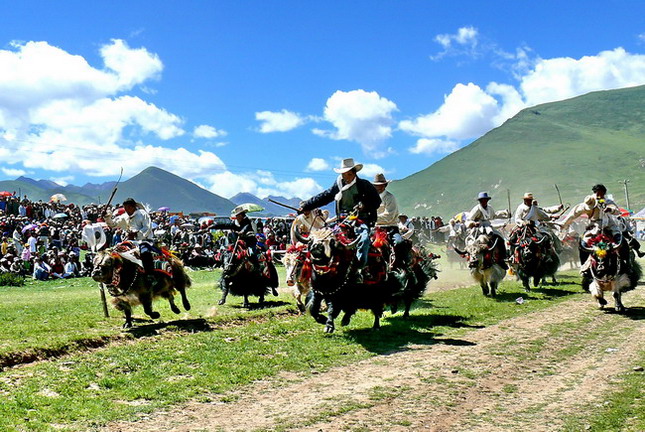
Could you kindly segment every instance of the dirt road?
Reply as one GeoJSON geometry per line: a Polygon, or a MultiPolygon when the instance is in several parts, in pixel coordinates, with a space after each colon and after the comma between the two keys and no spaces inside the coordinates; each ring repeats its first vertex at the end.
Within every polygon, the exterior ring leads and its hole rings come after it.
{"type": "Polygon", "coordinates": [[[569,416],[575,416],[587,403],[601,404],[618,374],[637,366],[637,347],[645,347],[645,290],[641,288],[624,295],[625,304],[633,307],[627,315],[599,311],[589,298],[571,300],[542,311],[513,318],[485,328],[471,330],[456,339],[438,339],[434,345],[410,346],[408,350],[380,356],[348,366],[340,367],[315,375],[284,375],[269,381],[257,382],[225,397],[230,402],[192,403],[135,423],[110,424],[107,430],[124,432],[163,431],[219,431],[282,430],[326,431],[350,430],[399,431],[559,431],[569,416]]]}

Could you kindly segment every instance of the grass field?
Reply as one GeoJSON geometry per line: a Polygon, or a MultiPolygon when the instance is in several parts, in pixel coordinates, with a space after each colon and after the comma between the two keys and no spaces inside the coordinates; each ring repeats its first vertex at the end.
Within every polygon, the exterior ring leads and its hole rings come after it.
{"type": "MultiPolygon", "coordinates": [[[[60,282],[32,283],[16,288],[0,287],[0,312],[4,325],[0,327],[0,357],[5,367],[0,374],[0,431],[90,430],[115,420],[134,420],[190,400],[228,402],[231,390],[285,371],[310,373],[401,350],[411,344],[458,343],[463,334],[515,316],[545,309],[566,300],[582,296],[574,273],[565,274],[560,285],[525,294],[517,282],[503,282],[497,299],[486,298],[474,287],[431,293],[418,302],[409,319],[387,313],[380,332],[371,331],[372,316],[366,312],[359,313],[349,326],[332,335],[323,335],[322,328],[309,317],[299,315],[290,294],[284,290],[278,298],[270,297],[266,307],[249,310],[241,309],[241,298],[230,297],[227,305],[215,306],[220,294],[214,287],[219,272],[191,272],[194,284],[188,295],[194,308],[189,312],[176,317],[163,302],[155,303],[163,318],[155,322],[145,319],[139,307],[134,312],[139,319],[133,331],[121,332],[122,316],[113,309],[109,319],[103,318],[96,284],[87,279],[60,282]],[[515,301],[519,296],[526,301],[520,305],[515,301]]],[[[625,399],[633,396],[643,384],[642,375],[625,376],[624,384],[617,384],[616,393],[625,399]]],[[[645,415],[623,410],[612,415],[619,419],[645,415]]],[[[612,410],[613,406],[604,406],[602,410],[612,410]]]]}

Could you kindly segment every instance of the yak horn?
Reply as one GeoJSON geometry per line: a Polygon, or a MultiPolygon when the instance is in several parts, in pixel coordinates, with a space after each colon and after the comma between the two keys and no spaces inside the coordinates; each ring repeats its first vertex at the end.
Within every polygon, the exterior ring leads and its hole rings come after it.
{"type": "Polygon", "coordinates": [[[310,243],[312,239],[311,238],[307,238],[303,236],[299,233],[298,229],[294,229],[294,234],[297,240],[302,243],[305,244],[306,244],[310,243]]]}
{"type": "Polygon", "coordinates": [[[355,249],[357,246],[360,239],[360,237],[359,237],[355,239],[355,240],[348,244],[347,244],[343,246],[347,249],[355,249]]]}
{"type": "Polygon", "coordinates": [[[547,238],[547,237],[545,234],[540,240],[535,243],[538,244],[542,244],[542,242],[544,242],[547,238]]]}
{"type": "Polygon", "coordinates": [[[465,252],[453,247],[453,250],[458,254],[462,256],[467,254],[465,253],[467,252],[465,252]]]}

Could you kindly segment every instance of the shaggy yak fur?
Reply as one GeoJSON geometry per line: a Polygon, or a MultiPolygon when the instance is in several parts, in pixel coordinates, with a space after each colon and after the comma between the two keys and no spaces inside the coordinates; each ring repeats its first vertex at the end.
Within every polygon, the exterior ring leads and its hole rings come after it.
{"type": "Polygon", "coordinates": [[[380,329],[380,319],[386,306],[392,302],[394,294],[402,288],[400,282],[392,272],[387,272],[387,264],[378,248],[372,247],[370,253],[367,267],[370,277],[365,276],[362,283],[358,283],[352,263],[355,258],[355,243],[350,242],[343,234],[326,227],[321,229],[312,231],[309,237],[309,249],[313,266],[312,279],[312,288],[307,297],[307,309],[314,319],[325,326],[325,333],[332,333],[335,329],[334,321],[343,310],[341,325],[348,325],[353,314],[359,309],[370,310],[374,316],[373,329],[380,329]],[[320,306],[323,299],[327,305],[327,316],[320,314],[320,306]]]}
{"type": "Polygon", "coordinates": [[[560,259],[551,245],[551,240],[549,236],[545,234],[538,236],[527,231],[524,235],[520,235],[515,246],[515,255],[514,260],[517,273],[522,282],[526,292],[530,292],[530,279],[533,278],[533,284],[536,288],[549,276],[555,284],[555,275],[560,265],[560,259]]]}
{"type": "Polygon", "coordinates": [[[413,247],[410,241],[405,240],[391,249],[394,256],[392,267],[392,276],[396,277],[400,286],[398,290],[394,293],[390,303],[390,309],[392,313],[396,313],[400,304],[404,307],[403,317],[408,317],[412,303],[423,295],[427,286],[431,279],[437,279],[437,275],[438,271],[433,261],[441,256],[426,253],[423,248],[413,247]]]}
{"type": "Polygon", "coordinates": [[[604,235],[600,235],[590,240],[591,246],[581,245],[584,250],[589,253],[589,257],[581,269],[584,272],[589,272],[591,276],[591,282],[589,286],[590,293],[597,301],[601,309],[608,303],[604,298],[604,292],[611,292],[615,303],[614,307],[617,312],[624,312],[625,308],[622,302],[622,294],[635,288],[642,275],[641,265],[636,261],[634,253],[625,242],[618,244],[614,243],[610,237],[604,235]]]}
{"type": "Polygon", "coordinates": [[[293,288],[293,295],[296,300],[298,308],[301,312],[305,312],[305,306],[303,302],[303,297],[306,298],[311,288],[311,284],[312,266],[309,252],[305,244],[299,243],[297,246],[291,246],[284,255],[282,262],[285,268],[286,276],[286,282],[288,286],[293,288]]]}
{"type": "Polygon", "coordinates": [[[160,272],[154,272],[157,282],[153,291],[148,284],[142,268],[136,264],[121,257],[109,249],[98,252],[94,260],[94,268],[92,272],[92,277],[95,281],[105,284],[113,298],[112,303],[117,310],[123,311],[125,318],[124,328],[132,328],[132,307],[141,304],[145,312],[150,318],[157,319],[161,315],[152,309],[152,301],[158,298],[163,298],[167,299],[173,312],[179,315],[180,309],[174,304],[174,297],[177,292],[181,294],[182,304],[185,310],[190,310],[190,304],[186,295],[186,289],[191,286],[191,280],[185,272],[182,261],[172,255],[167,257],[172,268],[172,278],[160,272]],[[120,269],[118,283],[113,285],[115,278],[115,269],[120,269]]]}
{"type": "Polygon", "coordinates": [[[221,305],[225,303],[229,293],[235,296],[242,296],[244,299],[243,307],[249,308],[250,304],[248,299],[249,295],[258,297],[258,304],[263,304],[265,295],[273,289],[277,288],[279,284],[277,273],[269,257],[264,254],[258,257],[255,263],[250,257],[248,249],[243,240],[238,240],[235,246],[231,246],[223,255],[222,259],[224,264],[222,275],[219,282],[220,287],[222,291],[222,296],[218,304],[221,305]],[[260,260],[267,260],[266,265],[270,274],[269,278],[258,268],[260,260]]]}
{"type": "Polygon", "coordinates": [[[461,255],[467,257],[471,276],[479,283],[484,295],[488,295],[495,296],[498,285],[505,276],[506,273],[496,262],[493,255],[495,252],[495,244],[491,245],[490,236],[482,234],[478,236],[472,244],[467,245],[465,251],[455,250],[461,255]]]}

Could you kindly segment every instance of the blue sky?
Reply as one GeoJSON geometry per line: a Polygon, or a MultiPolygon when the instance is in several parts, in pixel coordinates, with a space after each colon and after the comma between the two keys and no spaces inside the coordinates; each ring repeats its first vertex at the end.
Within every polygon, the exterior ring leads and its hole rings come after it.
{"type": "Polygon", "coordinates": [[[365,164],[364,178],[383,170],[389,178],[403,178],[426,167],[498,125],[524,107],[599,90],[645,84],[645,3],[639,1],[510,2],[506,1],[351,1],[246,1],[22,2],[3,8],[0,18],[0,179],[12,179],[22,175],[75,184],[113,180],[123,166],[126,178],[153,164],[191,180],[227,198],[240,191],[305,197],[331,185],[340,158],[351,157],[365,164]]]}

